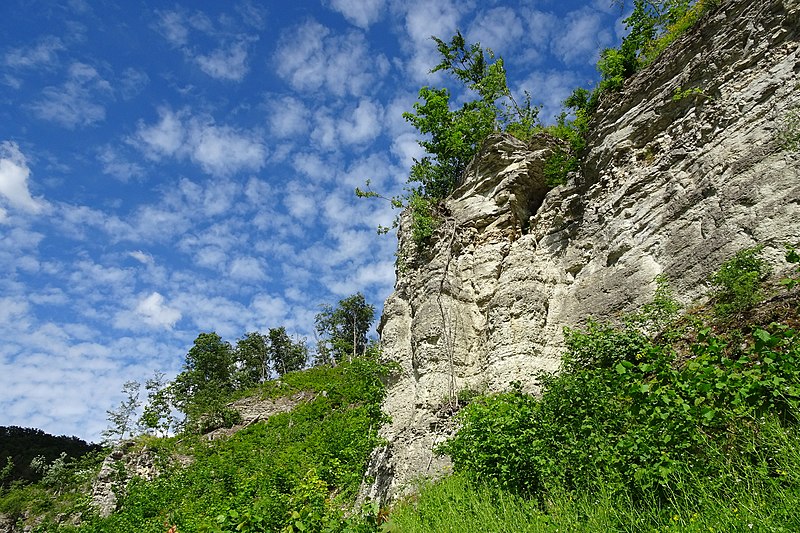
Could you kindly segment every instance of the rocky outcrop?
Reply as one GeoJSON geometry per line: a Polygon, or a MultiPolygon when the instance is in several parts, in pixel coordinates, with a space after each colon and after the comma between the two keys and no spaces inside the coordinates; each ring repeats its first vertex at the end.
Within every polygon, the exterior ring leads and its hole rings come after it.
{"type": "Polygon", "coordinates": [[[117,509],[118,493],[124,490],[130,480],[136,477],[151,480],[158,476],[160,472],[155,454],[145,448],[138,447],[134,441],[124,441],[115,447],[104,460],[92,487],[91,502],[101,517],[107,517],[117,509]]]}
{"type": "Polygon", "coordinates": [[[397,287],[386,303],[380,327],[383,355],[400,363],[403,376],[390,387],[384,408],[393,421],[382,429],[388,444],[374,452],[361,496],[384,500],[408,490],[414,478],[448,471],[448,459],[434,455],[434,448],[453,431],[452,413],[461,390],[495,391],[517,381],[534,391],[538,371],[557,371],[565,326],[577,325],[587,316],[610,320],[641,305],[653,295],[655,276],[667,273],[676,292],[690,301],[704,296],[708,275],[739,249],[759,243],[776,261],[785,242],[800,242],[800,154],[783,150],[777,140],[791,110],[800,108],[800,0],[730,0],[672,45],[656,62],[628,82],[622,92],[605,99],[596,113],[582,170],[565,185],[547,192],[541,168],[554,143],[541,136],[527,144],[505,135],[491,136],[466,173],[464,182],[446,203],[447,218],[424,253],[415,249],[405,219],[400,227],[397,287]]]}
{"type": "MultiPolygon", "coordinates": [[[[207,440],[214,440],[224,437],[228,437],[242,429],[260,421],[265,421],[273,415],[288,412],[295,408],[299,404],[313,400],[315,395],[308,391],[303,391],[275,399],[262,399],[258,397],[247,397],[234,401],[226,406],[237,412],[241,422],[229,428],[219,428],[205,434],[207,440]]],[[[277,381],[278,386],[281,386],[281,382],[277,381]]]]}

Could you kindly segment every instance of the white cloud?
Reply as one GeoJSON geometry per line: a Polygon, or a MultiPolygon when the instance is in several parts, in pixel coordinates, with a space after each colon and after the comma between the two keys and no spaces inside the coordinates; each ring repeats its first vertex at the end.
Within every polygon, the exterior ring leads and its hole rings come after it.
{"type": "Polygon", "coordinates": [[[246,170],[256,171],[262,168],[267,156],[266,147],[257,133],[237,130],[229,126],[217,126],[211,118],[188,117],[186,112],[176,113],[162,107],[159,111],[160,119],[156,124],[148,126],[140,122],[137,132],[129,141],[136,146],[149,158],[158,159],[164,156],[187,157],[202,167],[207,173],[215,175],[227,175],[246,170]]]}
{"type": "Polygon", "coordinates": [[[483,48],[489,48],[499,55],[508,55],[511,50],[518,47],[524,34],[523,24],[516,11],[507,7],[498,7],[476,15],[475,20],[467,33],[468,42],[479,42],[483,48]]]}
{"type": "Polygon", "coordinates": [[[41,212],[45,206],[44,201],[31,196],[28,186],[28,180],[30,176],[30,171],[25,157],[20,150],[17,144],[11,141],[3,141],[0,145],[0,194],[12,207],[35,214],[41,212]]]}
{"type": "Polygon", "coordinates": [[[65,48],[61,40],[56,37],[51,36],[43,38],[39,43],[31,47],[23,47],[11,49],[5,55],[4,60],[5,66],[16,68],[31,68],[43,65],[47,66],[55,64],[58,60],[57,53],[65,48]]]}
{"type": "Polygon", "coordinates": [[[110,84],[90,65],[76,62],[69,67],[67,80],[60,87],[50,86],[43,90],[40,98],[31,104],[31,108],[39,118],[55,122],[71,130],[78,126],[86,126],[105,119],[105,107],[100,101],[114,94],[110,84]]]}
{"type": "Polygon", "coordinates": [[[241,81],[246,75],[248,70],[247,63],[247,45],[243,42],[238,42],[226,48],[221,47],[206,55],[198,55],[195,60],[203,71],[210,76],[217,79],[229,81],[241,81]]]}
{"type": "Polygon", "coordinates": [[[265,279],[266,275],[261,263],[257,258],[251,257],[236,257],[231,263],[229,269],[229,275],[234,279],[246,281],[259,281],[265,279]]]}
{"type": "Polygon", "coordinates": [[[134,139],[140,142],[136,145],[150,158],[157,159],[162,156],[175,154],[183,146],[185,135],[185,128],[179,115],[166,108],[160,108],[158,111],[160,118],[158,123],[151,126],[145,126],[141,121],[134,139]]]}
{"type": "Polygon", "coordinates": [[[125,160],[111,145],[107,145],[100,148],[97,155],[98,161],[102,164],[103,172],[123,182],[127,182],[134,178],[144,175],[144,170],[139,164],[125,160]]]}
{"type": "Polygon", "coordinates": [[[189,31],[183,14],[176,11],[168,11],[164,12],[157,12],[159,18],[156,23],[156,28],[163,37],[174,46],[184,46],[188,43],[189,31]]]}
{"type": "Polygon", "coordinates": [[[340,13],[351,23],[366,30],[371,25],[380,20],[385,9],[385,0],[330,0],[330,7],[334,10],[340,13]]]}
{"type": "Polygon", "coordinates": [[[289,96],[285,96],[271,101],[267,104],[268,110],[268,120],[272,134],[277,137],[282,139],[295,137],[305,134],[309,129],[310,113],[308,109],[302,101],[297,98],[289,96]]]}
{"type": "Polygon", "coordinates": [[[605,27],[603,21],[604,17],[598,12],[588,7],[568,13],[565,24],[562,20],[563,30],[558,32],[552,42],[553,51],[564,63],[569,64],[585,63],[594,64],[597,60],[600,51],[612,42],[613,28],[605,27]]]}
{"type": "Polygon", "coordinates": [[[408,37],[407,41],[412,51],[412,57],[406,65],[406,69],[415,80],[421,80],[427,77],[428,73],[439,61],[438,54],[435,43],[430,37],[434,36],[448,41],[459,27],[461,16],[460,9],[450,0],[434,2],[426,0],[418,0],[406,6],[405,21],[404,26],[408,37]]]}
{"type": "Polygon", "coordinates": [[[288,210],[291,216],[307,225],[314,222],[319,211],[316,199],[306,185],[295,182],[289,185],[288,190],[282,201],[288,210]]]}
{"type": "Polygon", "coordinates": [[[531,10],[524,12],[527,24],[527,38],[534,47],[539,48],[547,48],[552,39],[552,35],[560,26],[561,22],[558,17],[551,13],[537,10],[531,10]]]}
{"type": "Polygon", "coordinates": [[[123,72],[120,81],[119,91],[123,99],[130,100],[139,94],[150,81],[149,76],[144,72],[131,68],[126,68],[123,72]]]}
{"type": "MultiPolygon", "coordinates": [[[[201,12],[190,14],[183,10],[157,12],[158,16],[155,26],[156,30],[173,46],[182,52],[186,60],[195,64],[206,74],[216,79],[227,81],[241,81],[248,72],[248,42],[258,40],[256,36],[243,34],[232,30],[234,25],[232,17],[221,17],[218,22],[221,28],[217,28],[210,18],[201,12]],[[197,42],[198,38],[191,38],[197,32],[216,41],[216,46],[210,53],[198,53],[192,42],[197,42]]],[[[246,19],[242,22],[247,26],[259,28],[263,25],[263,14],[257,7],[242,5],[242,16],[252,15],[254,19],[246,19]]]]}
{"type": "Polygon", "coordinates": [[[150,266],[155,264],[154,258],[149,254],[140,250],[136,250],[128,253],[128,255],[134,259],[138,261],[144,265],[150,266]]]}
{"type": "Polygon", "coordinates": [[[526,89],[532,96],[534,105],[543,105],[538,116],[545,123],[553,123],[555,118],[562,110],[562,103],[572,92],[575,87],[581,82],[575,72],[567,70],[553,70],[551,71],[540,71],[535,73],[524,82],[518,91],[520,93],[526,89]]]}
{"type": "Polygon", "coordinates": [[[172,329],[177,321],[181,319],[182,315],[178,309],[171,307],[165,303],[164,297],[159,292],[154,292],[139,301],[136,307],[136,311],[141,317],[144,322],[150,326],[168,329],[172,329]]]}
{"type": "Polygon", "coordinates": [[[313,20],[285,32],[280,40],[277,51],[274,56],[278,74],[290,83],[293,88],[302,91],[313,91],[324,90],[340,97],[349,94],[359,96],[372,89],[380,76],[388,71],[389,65],[384,55],[370,51],[369,46],[362,34],[353,32],[342,35],[333,34],[330,29],[313,20]]]}
{"type": "Polygon", "coordinates": [[[239,132],[228,126],[217,126],[212,123],[203,123],[195,120],[191,125],[188,140],[191,158],[203,168],[207,173],[217,175],[227,175],[244,170],[259,170],[263,165],[266,159],[266,148],[256,134],[239,132]]]}
{"type": "Polygon", "coordinates": [[[375,139],[381,133],[382,116],[383,112],[379,105],[366,99],[362,99],[350,115],[351,119],[342,118],[338,123],[339,139],[347,144],[361,144],[375,139]]]}

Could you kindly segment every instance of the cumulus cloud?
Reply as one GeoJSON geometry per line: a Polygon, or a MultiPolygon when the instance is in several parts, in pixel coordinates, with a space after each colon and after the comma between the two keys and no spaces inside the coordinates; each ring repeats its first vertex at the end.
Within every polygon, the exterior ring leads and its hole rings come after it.
{"type": "Polygon", "coordinates": [[[123,72],[120,81],[119,92],[124,100],[130,100],[139,94],[150,81],[149,76],[144,72],[131,68],[126,68],[123,72]]]}
{"type": "Polygon", "coordinates": [[[567,14],[565,27],[555,35],[552,43],[553,51],[564,63],[569,64],[583,63],[594,64],[597,60],[599,52],[612,42],[613,34],[612,28],[604,26],[604,17],[597,11],[587,7],[567,14]]]}
{"type": "Polygon", "coordinates": [[[184,145],[185,128],[179,115],[166,108],[158,109],[160,120],[155,124],[147,126],[140,122],[135,138],[136,144],[149,158],[157,159],[163,156],[173,155],[184,145]]]}
{"type": "Polygon", "coordinates": [[[380,133],[382,120],[382,110],[378,104],[366,99],[362,99],[350,115],[350,119],[345,118],[339,121],[338,126],[339,136],[342,141],[347,144],[361,144],[365,142],[374,140],[380,133]]]}
{"type": "Polygon", "coordinates": [[[278,138],[292,138],[306,133],[309,129],[310,113],[308,109],[300,99],[289,96],[286,96],[271,100],[267,103],[268,113],[268,121],[271,133],[278,138]]]}
{"type": "Polygon", "coordinates": [[[430,37],[435,36],[443,39],[447,39],[454,34],[460,25],[461,14],[456,4],[450,1],[431,2],[427,0],[417,0],[406,5],[404,29],[407,35],[407,42],[411,49],[412,56],[406,65],[406,69],[414,79],[419,80],[426,78],[431,68],[439,62],[436,46],[430,37]]]}
{"type": "Polygon", "coordinates": [[[340,13],[351,23],[366,30],[371,25],[380,20],[386,6],[385,0],[330,0],[330,8],[340,13]]]}
{"type": "Polygon", "coordinates": [[[188,140],[188,147],[192,160],[199,164],[208,174],[227,175],[243,170],[259,170],[263,165],[266,158],[266,148],[256,134],[240,132],[231,127],[193,121],[190,125],[188,140]]]}
{"type": "Polygon", "coordinates": [[[38,99],[29,106],[39,118],[57,123],[69,129],[73,129],[79,126],[87,126],[105,119],[105,107],[102,101],[112,96],[113,92],[111,85],[97,73],[94,67],[83,63],[76,62],[69,67],[66,81],[60,86],[50,86],[45,88],[38,99]]]}
{"type": "Polygon", "coordinates": [[[126,160],[119,152],[109,145],[99,148],[97,155],[97,159],[101,164],[104,173],[113,177],[122,182],[127,182],[134,178],[142,176],[144,173],[142,166],[137,163],[126,160]]]}
{"type": "Polygon", "coordinates": [[[229,268],[229,275],[235,279],[245,281],[259,281],[267,278],[260,260],[253,257],[237,257],[231,261],[229,268]]]}
{"type": "Polygon", "coordinates": [[[169,329],[173,328],[176,322],[181,319],[182,314],[178,309],[171,307],[165,303],[164,297],[159,292],[154,292],[149,295],[141,299],[137,304],[136,311],[145,323],[151,326],[169,329]]]}
{"type": "Polygon", "coordinates": [[[312,91],[325,90],[336,96],[352,95],[359,96],[374,86],[379,77],[388,71],[389,64],[385,56],[372,52],[363,35],[356,32],[350,32],[342,35],[334,34],[330,29],[315,21],[309,21],[285,32],[279,41],[278,48],[274,56],[278,74],[288,82],[294,89],[302,91],[312,91]]]}
{"type": "Polygon", "coordinates": [[[267,154],[266,148],[258,134],[254,132],[242,131],[229,126],[217,126],[211,118],[189,116],[188,112],[176,113],[163,107],[159,112],[160,117],[157,123],[149,125],[140,122],[137,131],[129,141],[149,158],[157,160],[165,156],[171,156],[190,159],[201,167],[205,172],[215,175],[228,175],[245,170],[259,170],[264,164],[267,154]]]}
{"type": "MultiPolygon", "coordinates": [[[[187,60],[194,63],[206,74],[216,79],[227,81],[241,81],[248,72],[248,42],[257,40],[257,37],[238,32],[232,39],[229,31],[220,31],[211,20],[200,11],[190,15],[186,10],[158,11],[155,28],[172,46],[179,49],[187,60]],[[211,38],[216,44],[212,51],[205,53],[198,52],[195,43],[201,41],[192,35],[198,33],[205,38],[211,38]]],[[[240,11],[243,17],[251,15],[253,19],[244,19],[243,23],[251,27],[261,27],[261,11],[252,5],[248,7],[243,5],[240,11]]],[[[221,24],[224,26],[232,23],[231,18],[225,18],[221,24]]]]}
{"type": "Polygon", "coordinates": [[[136,250],[128,253],[128,255],[139,262],[144,265],[154,265],[155,263],[154,258],[149,254],[140,250],[136,250]]]}
{"type": "Polygon", "coordinates": [[[248,71],[247,62],[247,45],[243,42],[238,42],[226,47],[221,47],[206,55],[198,55],[195,60],[203,72],[214,78],[229,81],[240,81],[244,78],[248,71]]]}
{"type": "MultiPolygon", "coordinates": [[[[28,187],[28,180],[31,173],[24,155],[16,143],[9,141],[3,141],[0,145],[0,194],[11,207],[35,214],[40,213],[46,205],[42,199],[32,197],[28,187]]],[[[0,220],[2,220],[2,214],[0,214],[0,220]]]]}
{"type": "Polygon", "coordinates": [[[48,66],[56,64],[58,60],[58,52],[62,51],[65,47],[59,38],[52,36],[41,39],[35,46],[14,48],[5,53],[4,62],[6,66],[14,68],[34,68],[40,66],[48,66]]]}
{"type": "Polygon", "coordinates": [[[506,55],[519,45],[524,34],[523,23],[515,10],[507,7],[496,7],[477,15],[467,34],[469,42],[479,42],[482,47],[492,49],[497,53],[506,55]]]}
{"type": "Polygon", "coordinates": [[[572,71],[564,70],[539,71],[525,81],[519,91],[526,90],[533,95],[533,103],[542,106],[538,117],[545,123],[553,123],[555,118],[562,110],[562,103],[571,93],[575,87],[580,85],[580,78],[572,71]]]}
{"type": "Polygon", "coordinates": [[[158,18],[155,24],[157,30],[171,45],[180,47],[188,44],[189,30],[186,18],[183,13],[176,11],[156,11],[158,18]]]}

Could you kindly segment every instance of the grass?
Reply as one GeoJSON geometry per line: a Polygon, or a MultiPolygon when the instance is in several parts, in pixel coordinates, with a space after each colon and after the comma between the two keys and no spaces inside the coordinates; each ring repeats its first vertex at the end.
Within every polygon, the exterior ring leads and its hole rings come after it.
{"type": "Polygon", "coordinates": [[[698,532],[800,532],[800,485],[796,478],[800,470],[800,437],[796,431],[786,432],[773,420],[764,425],[765,431],[772,432],[771,442],[785,453],[777,457],[763,457],[766,462],[778,461],[786,475],[773,477],[753,468],[735,469],[722,473],[720,477],[730,481],[720,486],[718,479],[698,479],[690,472],[682,473],[682,483],[693,486],[692,495],[672,494],[666,502],[636,500],[623,491],[614,493],[602,488],[594,492],[578,494],[570,492],[552,493],[546,502],[537,502],[494,487],[490,484],[471,481],[468,476],[455,474],[437,482],[421,484],[417,494],[398,503],[392,511],[390,521],[383,526],[385,532],[419,533],[470,533],[474,532],[501,533],[606,532],[660,532],[665,531],[698,532]]]}

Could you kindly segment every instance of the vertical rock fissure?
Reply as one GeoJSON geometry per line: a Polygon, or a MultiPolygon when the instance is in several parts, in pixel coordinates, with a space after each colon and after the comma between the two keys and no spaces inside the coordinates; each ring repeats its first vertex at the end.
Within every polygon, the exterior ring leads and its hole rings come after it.
{"type": "Polygon", "coordinates": [[[452,224],[452,228],[449,241],[447,248],[447,258],[439,284],[437,297],[437,301],[442,321],[442,337],[448,360],[449,381],[448,386],[448,401],[451,406],[456,404],[455,382],[454,347],[455,341],[453,328],[449,328],[447,318],[442,300],[442,295],[447,278],[449,267],[453,257],[453,245],[456,233],[457,225],[454,219],[447,219],[446,222],[452,224]]]}

